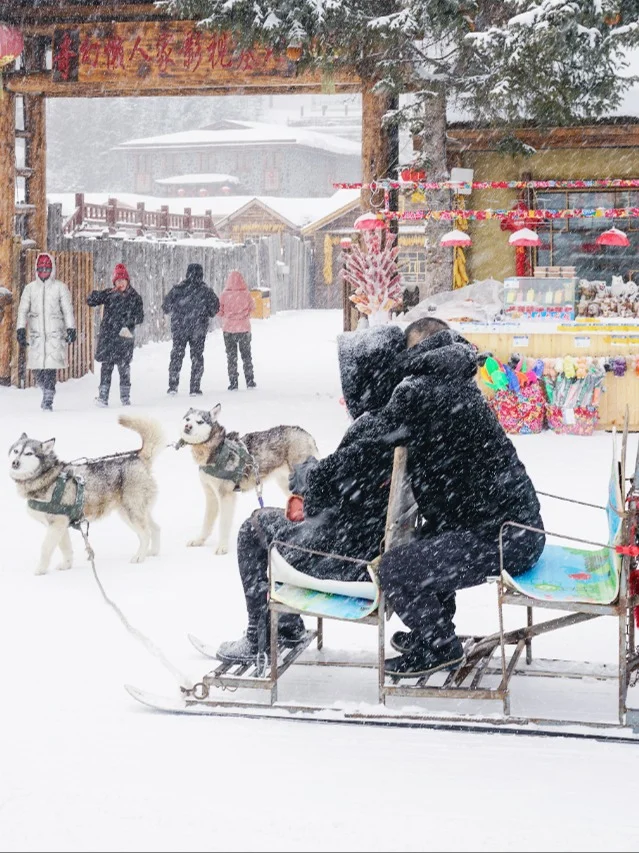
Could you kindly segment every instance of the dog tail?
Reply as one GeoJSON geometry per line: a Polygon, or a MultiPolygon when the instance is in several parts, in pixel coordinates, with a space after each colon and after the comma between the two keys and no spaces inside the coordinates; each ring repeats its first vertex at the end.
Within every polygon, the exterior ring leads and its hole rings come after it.
{"type": "Polygon", "coordinates": [[[138,454],[140,459],[144,462],[150,465],[166,444],[165,436],[161,426],[156,420],[148,418],[125,415],[120,415],[118,419],[119,424],[138,433],[142,439],[142,446],[138,454]]]}

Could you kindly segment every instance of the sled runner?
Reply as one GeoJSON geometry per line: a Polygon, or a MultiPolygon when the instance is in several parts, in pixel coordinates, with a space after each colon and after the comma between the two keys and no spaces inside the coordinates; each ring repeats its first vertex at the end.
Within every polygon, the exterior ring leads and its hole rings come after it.
{"type": "MultiPolygon", "coordinates": [[[[605,505],[595,508],[607,512],[609,539],[605,545],[547,531],[547,545],[536,566],[513,579],[504,570],[496,580],[498,629],[488,636],[463,636],[464,660],[452,669],[399,681],[384,674],[386,620],[391,616],[375,575],[375,564],[367,566],[370,582],[320,581],[293,568],[277,549],[285,543],[272,543],[269,554],[271,641],[270,654],[245,665],[220,663],[193,688],[174,698],[155,697],[133,687],[127,688],[137,701],[170,712],[272,717],[487,731],[511,731],[639,741],[639,709],[628,705],[629,690],[639,674],[639,656],[635,644],[634,608],[639,606],[639,595],[632,592],[639,551],[636,526],[639,515],[639,453],[634,476],[626,484],[625,471],[617,455],[617,436],[613,433],[612,469],[605,505]],[[618,621],[616,664],[532,658],[533,639],[563,628],[591,620],[610,615],[618,621]],[[340,620],[377,627],[377,655],[324,649],[324,620],[340,620]],[[316,625],[295,648],[278,649],[278,622],[281,612],[316,618],[316,625]],[[526,624],[514,630],[504,630],[504,611],[509,604],[526,608],[526,624]],[[533,622],[536,608],[561,612],[544,621],[533,622]],[[583,699],[580,715],[565,709],[583,699]],[[554,703],[560,705],[554,715],[547,712],[554,703]],[[555,544],[558,536],[570,544],[555,544]]],[[[408,540],[415,529],[418,513],[406,475],[407,450],[398,447],[395,454],[384,545],[384,551],[408,540]]],[[[191,636],[192,643],[205,655],[214,656],[214,650],[191,636]]],[[[621,458],[626,459],[627,427],[623,431],[621,458]]]]}

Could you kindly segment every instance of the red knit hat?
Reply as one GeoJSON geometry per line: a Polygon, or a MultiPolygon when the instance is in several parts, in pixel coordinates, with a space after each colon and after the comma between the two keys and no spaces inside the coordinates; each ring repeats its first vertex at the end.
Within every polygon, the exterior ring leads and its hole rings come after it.
{"type": "Polygon", "coordinates": [[[129,274],[125,265],[119,262],[115,267],[112,280],[114,284],[118,279],[125,279],[130,282],[129,274]]]}

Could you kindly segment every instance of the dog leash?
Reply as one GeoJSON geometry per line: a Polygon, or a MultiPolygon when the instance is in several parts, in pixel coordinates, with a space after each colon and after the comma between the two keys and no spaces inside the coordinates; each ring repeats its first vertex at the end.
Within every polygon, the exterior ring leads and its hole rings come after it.
{"type": "Polygon", "coordinates": [[[95,563],[95,553],[88,539],[89,523],[85,518],[75,525],[80,531],[84,541],[86,553],[89,560],[94,578],[105,601],[114,611],[127,630],[154,656],[167,668],[176,679],[183,690],[192,690],[193,682],[175,666],[171,663],[158,646],[152,642],[149,638],[131,624],[116,603],[108,596],[98,575],[95,563]]]}

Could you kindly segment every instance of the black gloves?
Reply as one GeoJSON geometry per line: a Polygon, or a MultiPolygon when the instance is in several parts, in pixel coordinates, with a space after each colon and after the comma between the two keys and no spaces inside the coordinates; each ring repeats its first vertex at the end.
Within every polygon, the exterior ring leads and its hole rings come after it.
{"type": "Polygon", "coordinates": [[[77,338],[77,333],[75,328],[67,328],[66,339],[67,343],[71,344],[75,342],[77,338]]]}
{"type": "Polygon", "coordinates": [[[305,461],[297,464],[289,476],[289,488],[292,493],[303,496],[307,487],[307,481],[309,472],[318,465],[318,460],[313,456],[309,456],[305,461]]]}
{"type": "Polygon", "coordinates": [[[26,328],[17,328],[16,333],[17,341],[22,348],[28,346],[26,328]]]}

